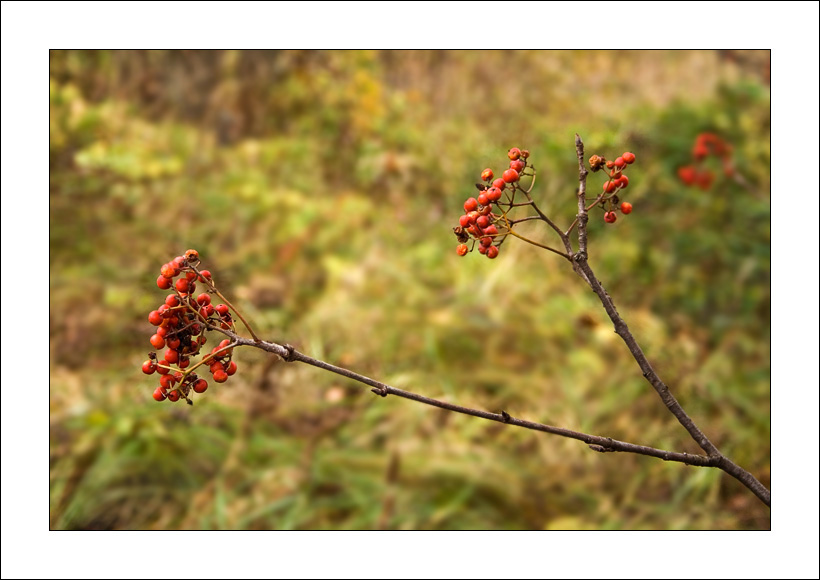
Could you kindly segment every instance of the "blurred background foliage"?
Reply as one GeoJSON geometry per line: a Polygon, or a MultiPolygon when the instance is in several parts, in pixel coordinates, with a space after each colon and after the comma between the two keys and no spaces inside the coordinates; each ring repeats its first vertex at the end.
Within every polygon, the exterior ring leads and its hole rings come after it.
{"type": "MultiPolygon", "coordinates": [[[[193,406],[151,400],[155,379],[139,372],[152,330],[146,315],[164,300],[154,281],[162,264],[190,247],[197,248],[223,290],[268,339],[291,342],[306,353],[429,396],[628,441],[688,452],[699,450],[649,387],[611,326],[598,300],[558,257],[511,239],[497,260],[457,256],[451,230],[483,167],[503,170],[509,146],[528,147],[540,176],[534,193],[542,207],[566,227],[574,216],[577,173],[572,135],[580,133],[590,154],[636,153],[628,194],[635,211],[611,227],[595,212],[590,222],[591,262],[649,357],[685,408],[723,451],[769,486],[770,437],[769,52],[677,52],[52,51],[50,63],[50,308],[51,526],[65,529],[769,529],[769,511],[739,483],[715,470],[698,469],[636,456],[595,454],[579,443],[445,412],[394,398],[379,399],[360,385],[303,365],[288,365],[249,348],[237,352],[240,371],[227,385],[213,385],[193,406]],[[733,145],[739,179],[720,177],[709,191],[683,186],[676,177],[700,131],[712,131],[733,145]]],[[[528,236],[548,243],[551,232],[534,224],[521,225],[528,236]]],[[[590,175],[590,190],[601,187],[602,174],[590,175]]]]}

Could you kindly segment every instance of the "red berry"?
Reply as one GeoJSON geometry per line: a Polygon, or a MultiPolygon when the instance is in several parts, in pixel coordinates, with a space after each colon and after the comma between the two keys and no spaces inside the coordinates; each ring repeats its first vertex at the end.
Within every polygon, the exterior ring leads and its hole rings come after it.
{"type": "Polygon", "coordinates": [[[165,360],[169,363],[173,364],[179,362],[179,355],[178,351],[170,348],[165,351],[165,360]]]}
{"type": "Polygon", "coordinates": [[[499,189],[503,191],[505,189],[506,185],[505,181],[501,178],[498,178],[493,181],[492,186],[499,189]]]}
{"type": "Polygon", "coordinates": [[[685,166],[678,169],[677,173],[679,178],[684,184],[688,185],[692,185],[695,181],[697,177],[697,173],[694,167],[690,166],[685,166]]]}
{"type": "Polygon", "coordinates": [[[606,166],[608,169],[612,169],[614,166],[614,162],[610,160],[606,161],[606,166]]]}
{"type": "Polygon", "coordinates": [[[189,282],[194,281],[198,278],[196,273],[192,271],[188,271],[187,273],[186,271],[186,278],[189,282]]]}
{"type": "Polygon", "coordinates": [[[466,227],[470,225],[470,219],[469,214],[465,214],[459,217],[459,225],[462,227],[466,227]]]}
{"type": "Polygon", "coordinates": [[[519,174],[516,170],[512,169],[507,169],[502,175],[503,180],[508,183],[512,183],[519,180],[519,174]]]}
{"type": "Polygon", "coordinates": [[[154,373],[156,370],[156,365],[154,361],[149,359],[145,361],[142,365],[142,372],[149,375],[154,373]]]}
{"type": "Polygon", "coordinates": [[[178,272],[178,270],[173,264],[167,263],[161,267],[161,275],[167,278],[173,278],[178,272]]]}
{"type": "Polygon", "coordinates": [[[523,160],[519,159],[510,162],[510,168],[520,173],[526,166],[526,164],[523,160]]]}
{"type": "Polygon", "coordinates": [[[485,181],[489,181],[493,179],[494,175],[493,171],[489,168],[486,168],[481,174],[481,179],[485,181]]]}
{"type": "Polygon", "coordinates": [[[172,284],[172,280],[164,276],[160,275],[157,279],[157,286],[161,289],[167,289],[171,288],[172,284]]]}
{"type": "Polygon", "coordinates": [[[465,244],[459,244],[456,249],[459,256],[465,256],[468,252],[468,246],[465,244]]]}
{"type": "MultiPolygon", "coordinates": [[[[220,304],[215,307],[216,312],[223,316],[227,314],[228,314],[229,310],[228,306],[224,304],[220,304]]],[[[228,343],[230,342],[229,340],[228,343]]]]}
{"type": "Polygon", "coordinates": [[[633,205],[628,202],[623,202],[620,207],[621,210],[623,214],[630,214],[632,211],[633,205]]]}
{"type": "Polygon", "coordinates": [[[635,159],[636,159],[634,154],[630,152],[624,152],[621,157],[622,157],[625,163],[630,164],[634,163],[635,159]]]}
{"type": "Polygon", "coordinates": [[[484,228],[484,234],[488,235],[489,236],[498,235],[498,230],[497,228],[493,223],[486,228],[484,228]]]}
{"type": "MultiPolygon", "coordinates": [[[[231,344],[231,340],[227,338],[221,341],[218,346],[219,349],[226,347],[231,344]]],[[[230,354],[233,350],[229,350],[224,352],[226,352],[226,354],[230,354]]]]}
{"type": "Polygon", "coordinates": [[[179,391],[174,391],[170,392],[167,396],[168,400],[175,402],[179,400],[180,396],[180,395],[179,391]]]}
{"type": "Polygon", "coordinates": [[[158,311],[154,310],[149,313],[148,319],[151,324],[155,326],[159,326],[162,322],[162,316],[158,311]]]}
{"type": "Polygon", "coordinates": [[[218,371],[214,372],[213,377],[214,381],[219,383],[223,383],[227,381],[228,377],[227,373],[223,370],[216,370],[218,371]]]}
{"type": "Polygon", "coordinates": [[[521,150],[518,148],[513,147],[515,148],[511,148],[508,152],[508,158],[511,160],[518,160],[521,155],[521,150]]]}
{"type": "Polygon", "coordinates": [[[185,278],[180,278],[175,282],[175,287],[179,292],[186,293],[188,292],[190,282],[185,278]]]}
{"type": "Polygon", "coordinates": [[[486,256],[491,259],[495,259],[498,255],[499,251],[497,246],[491,246],[487,248],[486,256]]]}
{"type": "Polygon", "coordinates": [[[714,177],[713,172],[706,170],[696,175],[696,179],[698,187],[704,191],[709,189],[712,184],[714,177]]]}
{"type": "Polygon", "coordinates": [[[167,368],[162,367],[166,367],[170,364],[164,359],[161,360],[157,362],[157,373],[161,375],[165,375],[169,373],[171,371],[167,368]]]}
{"type": "Polygon", "coordinates": [[[204,393],[207,389],[208,385],[206,380],[204,379],[199,379],[194,383],[193,388],[196,393],[204,393]]]}
{"type": "Polygon", "coordinates": [[[603,184],[603,191],[606,193],[611,193],[615,191],[617,187],[616,182],[613,180],[609,180],[603,184]]]}
{"type": "Polygon", "coordinates": [[[708,147],[702,144],[698,144],[693,147],[692,153],[693,157],[697,160],[701,160],[707,156],[709,152],[708,147]]]}
{"type": "Polygon", "coordinates": [[[491,202],[495,202],[499,200],[502,196],[502,190],[496,187],[492,187],[485,193],[491,202]]]}
{"type": "Polygon", "coordinates": [[[186,356],[187,357],[181,357],[178,363],[178,367],[183,369],[187,368],[190,364],[190,358],[186,356]]]}
{"type": "Polygon", "coordinates": [[[481,228],[485,228],[490,224],[490,220],[487,216],[483,215],[477,219],[476,224],[477,226],[481,228]]]}
{"type": "Polygon", "coordinates": [[[204,306],[211,303],[211,299],[210,295],[206,293],[203,293],[198,296],[196,300],[197,302],[200,306],[204,306]]]}
{"type": "Polygon", "coordinates": [[[627,176],[626,175],[622,175],[621,177],[616,180],[616,182],[617,186],[621,188],[625,188],[629,185],[629,181],[627,176]]]}
{"type": "Polygon", "coordinates": [[[605,222],[609,223],[613,223],[617,220],[617,216],[615,212],[607,212],[604,214],[604,218],[605,222]]]}
{"type": "Polygon", "coordinates": [[[492,238],[487,236],[480,238],[480,245],[486,248],[492,245],[492,238]]]}
{"type": "Polygon", "coordinates": [[[488,205],[490,201],[487,196],[486,193],[483,192],[477,196],[477,201],[481,206],[486,206],[488,205]]]}
{"type": "Polygon", "coordinates": [[[613,164],[615,166],[613,167],[622,168],[626,165],[625,159],[624,161],[623,157],[617,157],[613,164]]]}
{"type": "Polygon", "coordinates": [[[487,248],[486,246],[480,245],[479,244],[478,250],[480,254],[486,254],[487,248]]]}
{"type": "Polygon", "coordinates": [[[164,389],[170,389],[175,384],[176,380],[173,376],[169,374],[165,374],[160,377],[160,384],[164,389]]]}
{"type": "Polygon", "coordinates": [[[187,261],[195,261],[198,259],[199,255],[197,251],[193,249],[189,249],[185,252],[184,256],[187,261]]]}
{"type": "Polygon", "coordinates": [[[463,206],[465,211],[470,212],[476,210],[478,207],[478,202],[475,198],[471,197],[465,201],[463,206]]]}
{"type": "MultiPolygon", "coordinates": [[[[177,351],[180,345],[180,339],[177,337],[172,337],[166,341],[168,347],[177,351]]],[[[171,361],[169,362],[173,362],[175,361],[171,361]]]]}
{"type": "Polygon", "coordinates": [[[156,401],[160,402],[165,400],[166,396],[162,388],[163,387],[157,387],[153,393],[153,397],[156,401]]]}
{"type": "Polygon", "coordinates": [[[484,206],[477,212],[479,216],[483,216],[481,215],[487,216],[492,212],[492,208],[490,204],[484,206]]]}
{"type": "Polygon", "coordinates": [[[237,370],[237,366],[235,362],[231,361],[228,365],[228,366],[225,370],[226,374],[230,376],[234,375],[235,374],[237,370]]]}
{"type": "Polygon", "coordinates": [[[161,336],[155,333],[150,339],[151,345],[158,350],[164,348],[165,344],[165,339],[161,336]]]}
{"type": "Polygon", "coordinates": [[[165,305],[169,307],[175,307],[180,305],[180,301],[178,296],[175,294],[170,294],[166,297],[165,301],[165,305]]]}

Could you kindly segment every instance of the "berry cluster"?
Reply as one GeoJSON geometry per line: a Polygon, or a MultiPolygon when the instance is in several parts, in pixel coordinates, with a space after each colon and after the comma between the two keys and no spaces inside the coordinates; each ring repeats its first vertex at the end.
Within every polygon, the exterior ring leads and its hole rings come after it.
{"type": "Polygon", "coordinates": [[[235,330],[234,324],[228,304],[211,304],[211,294],[216,292],[209,270],[198,270],[199,256],[197,250],[187,250],[184,255],[178,256],[161,267],[157,285],[160,289],[173,291],[158,308],[149,313],[148,320],[157,330],[148,340],[157,351],[167,347],[161,359],[156,352],[149,352],[149,358],[142,365],[142,371],[149,375],[155,372],[159,374],[159,385],[152,394],[156,401],[170,400],[174,403],[183,397],[190,404],[190,392],[203,393],[208,389],[208,382],[192,371],[204,364],[208,364],[214,381],[221,383],[236,372],[236,363],[231,360],[232,355],[231,340],[225,339],[199,362],[191,366],[192,358],[198,356],[206,341],[205,331],[214,328],[235,330]],[[208,291],[195,295],[197,282],[203,283],[208,291]]]}
{"type": "Polygon", "coordinates": [[[609,178],[603,185],[603,191],[596,202],[604,211],[604,222],[613,224],[617,219],[617,210],[626,215],[632,212],[633,207],[631,203],[620,201],[619,195],[629,184],[629,178],[624,174],[628,166],[634,163],[636,158],[632,152],[625,152],[613,161],[602,156],[592,155],[589,160],[590,168],[594,172],[604,169],[609,170],[608,174],[609,178]]]}
{"type": "Polygon", "coordinates": [[[712,157],[717,158],[721,163],[724,175],[730,177],[735,174],[732,162],[732,146],[717,135],[712,133],[699,133],[696,138],[692,151],[693,163],[679,168],[677,174],[681,182],[688,186],[694,185],[705,191],[709,189],[713,183],[715,178],[714,172],[707,168],[707,158],[712,157]]]}
{"type": "Polygon", "coordinates": [[[460,243],[456,249],[458,255],[464,256],[477,246],[480,253],[492,260],[497,257],[504,240],[511,230],[513,225],[507,216],[507,212],[515,205],[515,194],[522,190],[519,179],[523,176],[535,176],[534,169],[528,163],[529,151],[513,148],[508,151],[509,166],[500,177],[494,179],[495,175],[490,167],[481,172],[482,183],[475,184],[479,191],[478,197],[470,197],[463,203],[464,213],[459,219],[459,225],[453,229],[460,243]],[[532,172],[527,172],[528,167],[532,172]]]}

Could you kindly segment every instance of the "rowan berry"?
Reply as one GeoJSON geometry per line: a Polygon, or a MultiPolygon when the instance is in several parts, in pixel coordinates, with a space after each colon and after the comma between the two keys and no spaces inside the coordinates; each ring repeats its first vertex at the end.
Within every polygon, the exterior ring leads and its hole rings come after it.
{"type": "Polygon", "coordinates": [[[221,315],[222,316],[224,316],[229,313],[229,308],[227,305],[223,304],[219,304],[215,306],[215,311],[221,315]]]}
{"type": "Polygon", "coordinates": [[[486,256],[491,259],[495,259],[498,256],[499,250],[497,246],[491,246],[489,247],[488,247],[486,252],[486,256]]]}
{"type": "Polygon", "coordinates": [[[491,202],[497,202],[502,196],[502,190],[496,187],[492,187],[485,193],[491,202]]]}
{"type": "Polygon", "coordinates": [[[157,387],[153,393],[153,397],[156,401],[160,402],[165,400],[166,398],[165,392],[163,391],[162,387],[157,387]]]}
{"type": "Polygon", "coordinates": [[[180,396],[180,392],[176,390],[171,392],[167,395],[168,400],[173,401],[171,402],[176,402],[179,400],[180,396]]]}
{"type": "Polygon", "coordinates": [[[179,292],[184,293],[188,293],[189,289],[190,282],[185,278],[180,278],[175,282],[175,287],[179,292]]]}
{"type": "Polygon", "coordinates": [[[510,164],[510,168],[514,170],[519,173],[526,167],[526,163],[522,160],[520,159],[516,159],[518,160],[511,161],[510,164]]]}
{"type": "Polygon", "coordinates": [[[617,179],[616,182],[617,186],[621,188],[625,188],[629,185],[629,181],[627,175],[623,175],[617,179]]]}
{"type": "Polygon", "coordinates": [[[157,350],[164,348],[165,344],[165,340],[161,335],[155,334],[150,338],[150,342],[157,350]]]}
{"type": "Polygon", "coordinates": [[[615,212],[614,212],[609,211],[604,214],[604,218],[605,222],[609,223],[613,223],[617,220],[617,216],[615,212]]]}
{"type": "Polygon", "coordinates": [[[459,244],[456,249],[459,256],[465,256],[468,252],[468,246],[465,244],[459,244]]]}
{"type": "Polygon", "coordinates": [[[493,171],[489,168],[486,168],[481,174],[481,179],[484,181],[489,181],[493,179],[494,175],[493,171]]]}
{"type": "Polygon", "coordinates": [[[237,366],[235,362],[231,361],[228,365],[225,371],[228,376],[231,376],[235,374],[237,370],[237,366]]]}
{"type": "Polygon", "coordinates": [[[154,310],[149,313],[148,319],[151,324],[155,326],[159,326],[162,322],[163,319],[161,315],[158,311],[154,310]]]}
{"type": "Polygon", "coordinates": [[[179,355],[178,351],[170,348],[165,351],[165,360],[169,363],[173,364],[179,362],[179,355]]]}
{"type": "Polygon", "coordinates": [[[617,157],[613,164],[615,166],[613,167],[622,168],[626,165],[625,159],[624,161],[623,157],[617,157]]]}
{"type": "Polygon", "coordinates": [[[629,214],[632,212],[633,206],[628,202],[623,202],[620,207],[621,210],[623,214],[629,214]]]}
{"type": "Polygon", "coordinates": [[[167,368],[163,368],[169,366],[169,362],[164,359],[161,360],[157,362],[157,373],[161,375],[165,375],[169,373],[171,371],[167,368]]]}
{"type": "Polygon", "coordinates": [[[206,379],[199,379],[194,383],[193,388],[196,393],[203,393],[207,390],[208,386],[206,379]]]}
{"type": "Polygon", "coordinates": [[[490,220],[488,216],[482,215],[476,220],[476,225],[481,228],[485,228],[490,224],[490,220]]]}
{"type": "Polygon", "coordinates": [[[214,372],[213,377],[214,381],[220,383],[224,383],[228,378],[228,374],[223,370],[216,370],[218,371],[214,372]]]}
{"type": "Polygon", "coordinates": [[[201,270],[199,276],[199,281],[204,282],[205,282],[206,278],[207,280],[211,280],[212,276],[211,277],[211,272],[208,270],[201,270]]]}
{"type": "Polygon", "coordinates": [[[165,290],[171,288],[172,284],[172,280],[164,276],[160,275],[157,279],[157,286],[161,289],[165,290]]]}
{"type": "Polygon", "coordinates": [[[516,170],[512,169],[507,169],[502,175],[503,180],[508,183],[513,183],[519,180],[519,174],[516,170]]]}
{"type": "Polygon", "coordinates": [[[622,157],[625,163],[630,164],[634,163],[636,158],[634,154],[635,153],[628,152],[624,152],[621,157],[622,157]]]}
{"type": "Polygon", "coordinates": [[[478,202],[475,198],[471,197],[464,202],[464,210],[467,212],[475,211],[478,207],[478,202]]]}
{"type": "Polygon", "coordinates": [[[148,359],[142,365],[142,372],[149,375],[154,373],[156,370],[156,363],[152,360],[148,359]]]}
{"type": "Polygon", "coordinates": [[[519,148],[513,147],[515,148],[511,148],[508,152],[508,156],[510,160],[518,160],[521,155],[521,151],[519,148]]]}
{"type": "Polygon", "coordinates": [[[486,206],[488,205],[490,201],[487,196],[486,193],[483,192],[478,195],[477,200],[478,204],[482,206],[486,206]]]}
{"type": "Polygon", "coordinates": [[[617,186],[615,180],[609,180],[603,184],[603,191],[606,193],[613,193],[617,188],[617,186]]]}
{"type": "Polygon", "coordinates": [[[175,294],[169,294],[166,298],[165,303],[168,307],[172,308],[180,305],[180,301],[178,296],[175,294]]]}
{"type": "Polygon", "coordinates": [[[167,278],[172,278],[176,276],[179,272],[179,271],[175,266],[170,263],[167,263],[162,266],[161,271],[161,275],[167,278]]]}
{"type": "Polygon", "coordinates": [[[459,224],[462,228],[466,227],[470,225],[470,218],[469,214],[465,214],[459,217],[459,224]]]}
{"type": "Polygon", "coordinates": [[[166,389],[171,389],[176,382],[176,380],[171,374],[165,374],[160,377],[160,385],[166,389]]]}
{"type": "Polygon", "coordinates": [[[196,261],[199,257],[199,255],[197,251],[193,249],[188,249],[185,253],[184,258],[185,256],[185,260],[190,262],[192,261],[196,261]]]}
{"type": "Polygon", "coordinates": [[[503,178],[499,177],[493,181],[492,186],[493,187],[497,188],[502,191],[506,188],[506,183],[503,178]]]}

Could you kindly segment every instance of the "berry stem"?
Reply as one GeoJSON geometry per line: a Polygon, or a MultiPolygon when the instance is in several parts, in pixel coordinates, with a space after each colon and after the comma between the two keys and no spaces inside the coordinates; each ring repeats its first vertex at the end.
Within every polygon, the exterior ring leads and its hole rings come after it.
{"type": "Polygon", "coordinates": [[[196,272],[198,279],[202,279],[209,288],[232,310],[233,310],[243,323],[256,342],[260,341],[251,326],[236,307],[218,290],[212,280],[205,277],[200,276],[199,270],[193,265],[189,264],[190,267],[196,272]]]}

